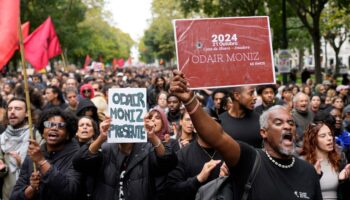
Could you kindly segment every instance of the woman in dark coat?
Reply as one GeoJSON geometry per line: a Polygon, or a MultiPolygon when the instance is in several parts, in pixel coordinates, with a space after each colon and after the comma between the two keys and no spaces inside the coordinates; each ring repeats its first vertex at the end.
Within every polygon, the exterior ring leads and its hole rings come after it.
{"type": "Polygon", "coordinates": [[[15,200],[39,199],[42,200],[74,200],[78,199],[79,193],[81,174],[73,169],[72,162],[74,153],[78,151],[79,147],[78,143],[72,141],[77,129],[77,121],[75,117],[57,108],[52,108],[42,114],[36,127],[46,141],[46,143],[41,146],[34,140],[32,140],[31,138],[27,156],[22,166],[20,174],[15,186],[14,187],[10,199],[15,200]],[[33,173],[33,163],[35,163],[37,167],[37,171],[33,173]]]}
{"type": "Polygon", "coordinates": [[[104,143],[107,139],[108,131],[111,120],[106,120],[101,123],[100,128],[100,134],[96,140],[90,145],[86,145],[79,150],[74,159],[74,167],[78,170],[88,174],[94,174],[96,179],[93,195],[93,199],[98,200],[106,200],[104,199],[118,200],[122,199],[129,200],[153,200],[155,196],[155,178],[167,174],[177,163],[176,155],[166,147],[163,144],[157,135],[162,129],[162,122],[158,112],[153,112],[153,114],[145,117],[145,127],[148,139],[148,143],[104,143]],[[103,149],[99,151],[100,147],[103,149]]]}

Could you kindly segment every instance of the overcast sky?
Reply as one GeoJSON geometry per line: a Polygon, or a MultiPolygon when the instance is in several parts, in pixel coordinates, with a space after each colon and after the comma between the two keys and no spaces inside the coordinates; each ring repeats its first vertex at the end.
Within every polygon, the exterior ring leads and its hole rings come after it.
{"type": "Polygon", "coordinates": [[[116,26],[124,32],[129,33],[132,38],[137,42],[143,35],[144,29],[148,28],[148,24],[147,20],[151,19],[151,6],[152,0],[108,0],[106,7],[113,14],[113,18],[116,23],[116,26]]]}

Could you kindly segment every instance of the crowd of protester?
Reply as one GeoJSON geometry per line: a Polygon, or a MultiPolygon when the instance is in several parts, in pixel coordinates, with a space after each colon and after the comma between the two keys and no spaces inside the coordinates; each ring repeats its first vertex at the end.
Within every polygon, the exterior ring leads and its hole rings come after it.
{"type": "Polygon", "coordinates": [[[282,85],[278,80],[276,84],[227,88],[192,90],[188,88],[184,76],[178,72],[173,73],[173,68],[124,68],[117,71],[85,70],[71,72],[55,71],[55,73],[36,73],[28,77],[32,116],[34,125],[34,139],[30,138],[23,80],[22,74],[10,73],[0,79],[0,176],[2,181],[1,200],[36,199],[48,200],[53,199],[102,199],[126,200],[137,199],[194,199],[199,188],[210,181],[222,176],[230,176],[235,184],[233,189],[239,199],[256,154],[262,154],[262,165],[250,193],[250,199],[349,199],[350,151],[350,103],[349,84],[339,83],[330,76],[325,76],[322,84],[314,84],[313,80],[304,76],[301,84],[291,83],[282,85]],[[144,126],[148,139],[148,143],[106,143],[111,120],[108,113],[108,89],[113,88],[127,88],[147,88],[148,113],[144,119],[144,126]]]}

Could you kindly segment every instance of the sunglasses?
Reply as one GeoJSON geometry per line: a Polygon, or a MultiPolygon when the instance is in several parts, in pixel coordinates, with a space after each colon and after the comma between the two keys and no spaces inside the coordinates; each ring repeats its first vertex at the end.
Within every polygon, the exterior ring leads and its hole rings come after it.
{"type": "Polygon", "coordinates": [[[84,90],[81,92],[86,93],[91,93],[91,90],[84,90]]]}
{"type": "Polygon", "coordinates": [[[43,123],[45,128],[53,128],[55,127],[59,129],[64,129],[66,127],[66,123],[62,122],[56,122],[46,121],[43,123]]]}

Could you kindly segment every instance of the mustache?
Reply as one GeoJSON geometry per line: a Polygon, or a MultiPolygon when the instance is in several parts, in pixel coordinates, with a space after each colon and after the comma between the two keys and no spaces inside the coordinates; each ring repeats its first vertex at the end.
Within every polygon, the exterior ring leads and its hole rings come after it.
{"type": "Polygon", "coordinates": [[[295,142],[295,138],[292,133],[291,131],[282,131],[280,138],[280,142],[281,141],[284,139],[288,139],[294,142],[295,142]]]}

